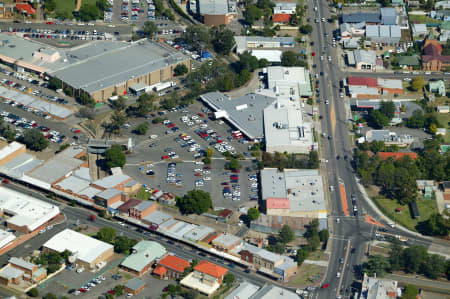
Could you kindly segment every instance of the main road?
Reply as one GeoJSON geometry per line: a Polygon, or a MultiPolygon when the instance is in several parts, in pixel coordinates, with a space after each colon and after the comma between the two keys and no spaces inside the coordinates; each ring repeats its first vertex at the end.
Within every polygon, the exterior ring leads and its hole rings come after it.
{"type": "MultiPolygon", "coordinates": [[[[351,162],[353,154],[353,146],[348,131],[349,121],[344,99],[339,98],[340,81],[348,74],[340,69],[338,49],[333,47],[331,42],[335,28],[328,20],[331,17],[327,0],[313,0],[308,9],[313,23],[317,17],[311,38],[314,43],[313,51],[317,53],[313,60],[316,65],[315,71],[318,75],[320,95],[318,96],[320,113],[323,117],[321,123],[322,131],[331,138],[322,138],[323,142],[322,150],[328,161],[324,168],[327,172],[328,184],[335,187],[334,192],[330,192],[332,226],[331,233],[332,250],[327,273],[321,288],[315,294],[316,298],[333,298],[348,297],[356,290],[351,287],[355,279],[360,279],[360,266],[366,251],[366,244],[375,237],[376,227],[366,221],[362,214],[367,214],[377,219],[391,234],[403,236],[411,239],[412,243],[427,247],[431,245],[431,238],[422,237],[402,229],[389,227],[387,223],[361,194],[351,162]],[[350,198],[351,194],[356,194],[356,204],[359,214],[354,215],[352,202],[350,198]],[[341,192],[339,185],[344,187],[345,192],[341,192]],[[326,22],[321,22],[324,17],[326,22]],[[317,11],[313,8],[317,6],[317,11]],[[348,212],[344,212],[346,208],[348,212]]],[[[430,74],[430,77],[441,77],[445,75],[430,74]]],[[[359,75],[374,75],[374,73],[359,73],[359,75]]],[[[393,78],[394,74],[382,73],[393,78]]],[[[400,77],[409,75],[401,74],[400,77]]]]}

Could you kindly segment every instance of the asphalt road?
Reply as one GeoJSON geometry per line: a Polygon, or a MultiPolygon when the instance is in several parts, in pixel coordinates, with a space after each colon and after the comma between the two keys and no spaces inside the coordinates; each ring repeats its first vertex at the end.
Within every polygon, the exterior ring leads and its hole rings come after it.
{"type": "MultiPolygon", "coordinates": [[[[376,218],[383,223],[390,233],[404,236],[410,239],[409,244],[419,244],[429,248],[431,244],[429,238],[417,236],[397,228],[393,229],[387,226],[385,221],[379,219],[377,212],[366,202],[360,194],[355,175],[350,164],[353,148],[348,132],[345,106],[345,102],[339,99],[339,82],[348,75],[340,70],[337,59],[339,55],[335,48],[331,47],[332,31],[335,29],[333,25],[327,22],[314,23],[312,38],[314,45],[313,52],[322,53],[325,43],[328,47],[324,54],[324,59],[320,60],[317,55],[314,59],[317,66],[316,72],[324,72],[319,76],[321,96],[319,109],[322,116],[322,131],[332,135],[332,139],[324,142],[324,152],[328,160],[327,167],[329,185],[335,186],[335,191],[331,193],[331,216],[333,220],[332,236],[332,252],[326,277],[323,283],[330,286],[325,289],[319,289],[314,296],[318,298],[324,298],[349,297],[352,292],[352,285],[355,280],[359,279],[358,275],[364,254],[366,243],[374,238],[376,227],[364,221],[362,215],[366,213],[376,218]],[[350,197],[351,193],[357,195],[357,206],[360,217],[344,216],[339,186],[340,182],[344,184],[346,193],[346,200],[350,216],[354,212],[350,197]],[[345,263],[340,265],[339,258],[345,258],[345,263]],[[337,218],[341,219],[339,224],[334,220],[337,218]],[[329,105],[325,104],[325,100],[329,100],[329,105]],[[325,38],[325,31],[330,35],[325,38]],[[342,272],[338,279],[337,272],[342,272]],[[333,59],[328,61],[328,55],[333,59]],[[347,155],[349,159],[342,159],[347,155]]],[[[329,19],[330,15],[327,2],[323,0],[315,0],[309,8],[309,14],[313,22],[315,17],[329,19]],[[318,6],[318,11],[314,12],[314,6],[318,6]]],[[[352,73],[352,75],[365,76],[401,77],[414,76],[411,74],[374,73],[352,73]]],[[[424,77],[431,77],[442,78],[442,74],[438,75],[432,74],[424,77]]]]}

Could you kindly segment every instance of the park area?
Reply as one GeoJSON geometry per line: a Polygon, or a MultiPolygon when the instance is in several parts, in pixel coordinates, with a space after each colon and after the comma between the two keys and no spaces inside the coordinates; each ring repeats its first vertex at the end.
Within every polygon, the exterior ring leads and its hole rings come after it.
{"type": "Polygon", "coordinates": [[[52,0],[50,6],[47,3],[47,7],[50,7],[49,12],[56,17],[64,19],[68,19],[73,18],[73,13],[74,11],[78,11],[82,5],[92,5],[96,6],[97,0],[52,0]]]}

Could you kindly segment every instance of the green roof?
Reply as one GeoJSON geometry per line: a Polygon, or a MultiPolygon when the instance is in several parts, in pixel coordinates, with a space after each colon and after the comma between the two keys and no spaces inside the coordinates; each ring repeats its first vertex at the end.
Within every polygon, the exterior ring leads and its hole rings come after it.
{"type": "Polygon", "coordinates": [[[441,145],[440,148],[441,148],[441,152],[446,153],[446,152],[450,152],[450,145],[441,145]]]}
{"type": "Polygon", "coordinates": [[[403,0],[391,0],[391,3],[394,4],[403,4],[404,3],[403,0]]]}
{"type": "Polygon", "coordinates": [[[418,57],[414,55],[415,56],[402,56],[398,57],[398,61],[399,65],[416,66],[420,65],[418,57]]]}
{"type": "Polygon", "coordinates": [[[121,264],[121,266],[125,267],[132,270],[139,272],[146,266],[151,263],[156,259],[163,257],[167,252],[165,248],[157,242],[149,241],[141,241],[135,245],[132,249],[133,253],[126,258],[121,264]]]}
{"type": "Polygon", "coordinates": [[[450,30],[450,21],[443,21],[445,22],[441,23],[440,28],[442,30],[450,30]]]}

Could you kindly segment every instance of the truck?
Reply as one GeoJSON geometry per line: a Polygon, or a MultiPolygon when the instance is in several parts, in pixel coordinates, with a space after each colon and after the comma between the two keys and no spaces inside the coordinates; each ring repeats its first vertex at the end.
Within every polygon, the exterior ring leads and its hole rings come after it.
{"type": "Polygon", "coordinates": [[[162,82],[155,84],[151,86],[151,89],[157,92],[164,90],[171,87],[175,86],[177,84],[173,81],[168,81],[166,82],[162,82]]]}

